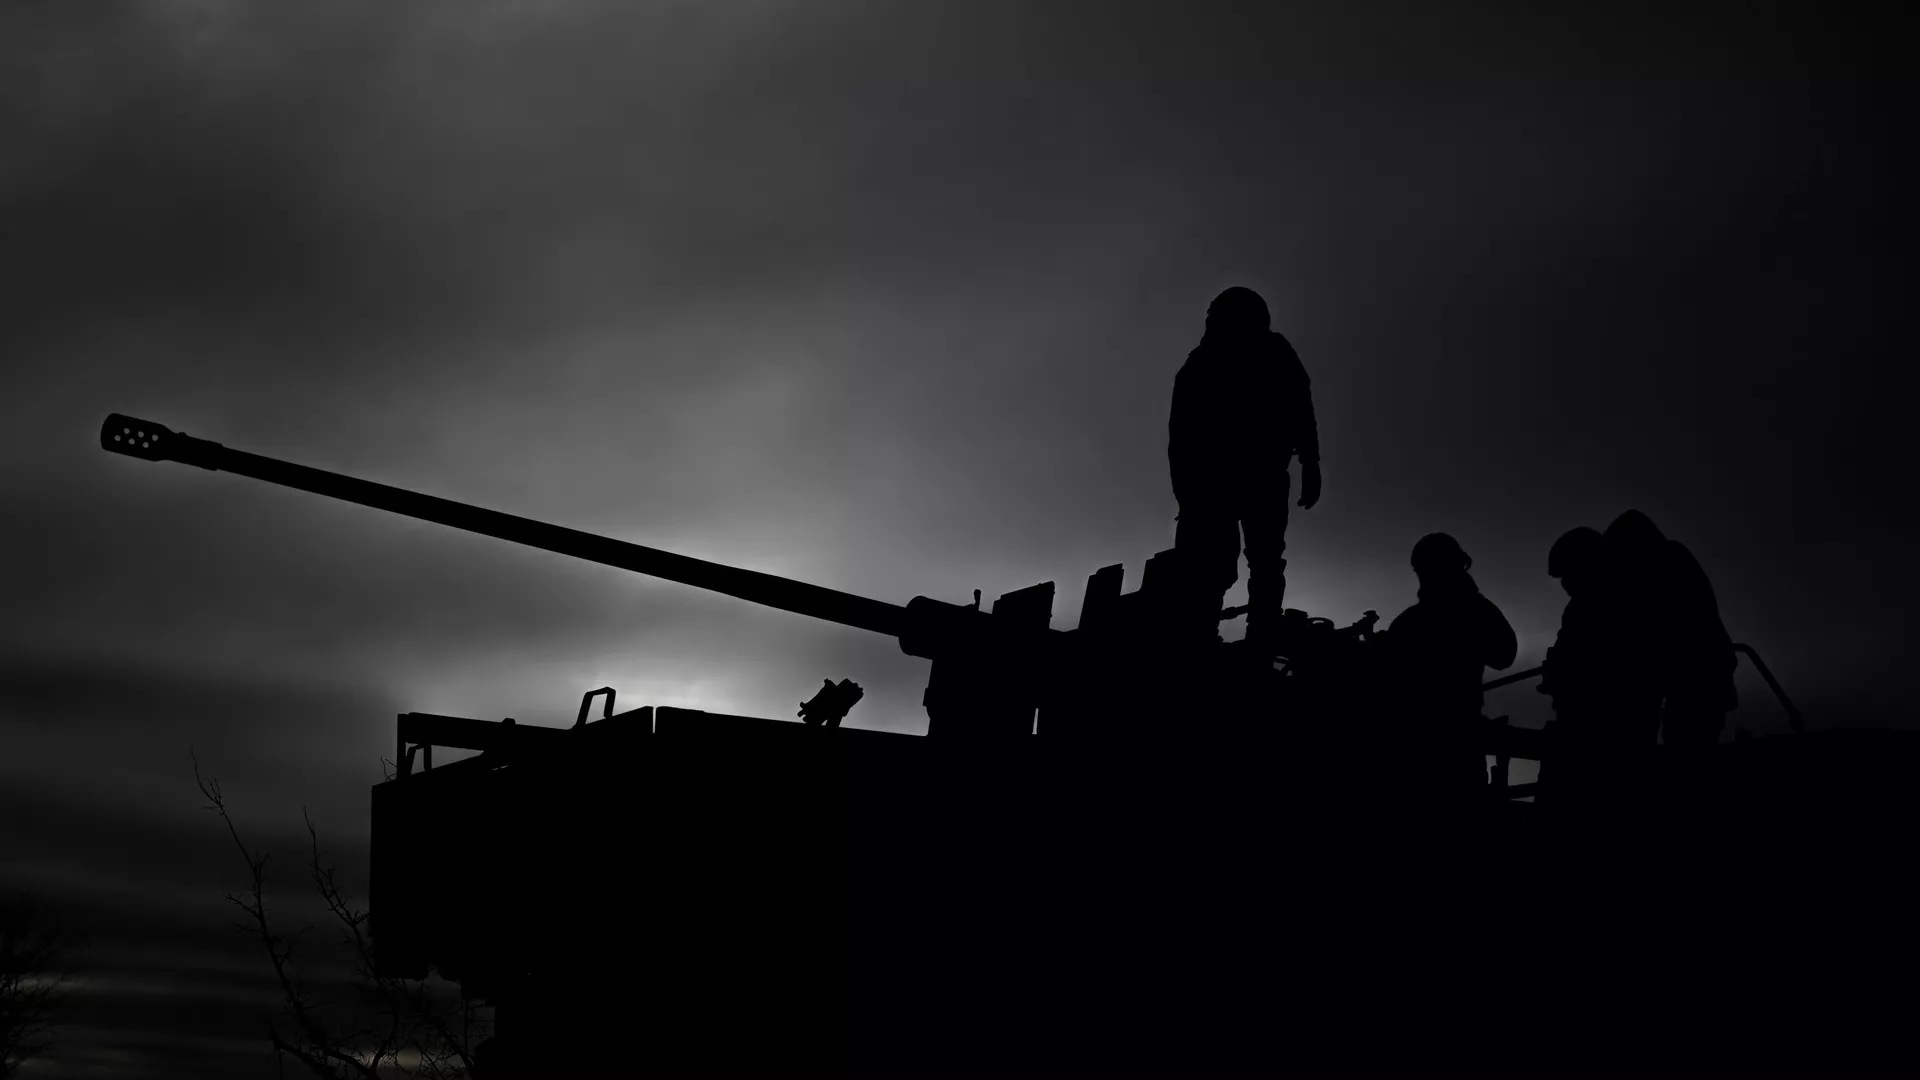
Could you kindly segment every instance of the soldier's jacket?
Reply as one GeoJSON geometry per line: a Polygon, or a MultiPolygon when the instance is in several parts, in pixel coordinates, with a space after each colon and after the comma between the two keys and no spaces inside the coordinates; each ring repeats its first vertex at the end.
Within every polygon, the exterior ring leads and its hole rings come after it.
{"type": "Polygon", "coordinates": [[[1294,349],[1283,335],[1269,331],[1249,339],[1214,339],[1210,334],[1192,351],[1176,377],[1169,426],[1169,454],[1174,494],[1183,506],[1237,504],[1246,496],[1265,494],[1277,486],[1294,457],[1317,463],[1320,450],[1308,376],[1294,349]]]}
{"type": "Polygon", "coordinates": [[[1517,637],[1503,613],[1478,590],[1470,575],[1462,573],[1444,588],[1422,588],[1419,601],[1395,619],[1385,637],[1395,677],[1400,680],[1407,704],[1422,711],[1443,713],[1456,718],[1478,718],[1485,698],[1481,689],[1485,668],[1504,669],[1512,664],[1517,654],[1517,637]]]}
{"type": "Polygon", "coordinates": [[[1557,711],[1570,706],[1612,706],[1649,697],[1657,699],[1660,693],[1661,657],[1655,625],[1633,609],[1619,590],[1611,588],[1570,599],[1564,610],[1560,632],[1548,653],[1539,690],[1553,696],[1557,711]]]}
{"type": "Polygon", "coordinates": [[[1695,557],[1682,543],[1655,534],[1629,542],[1624,536],[1611,545],[1605,587],[1592,596],[1569,604],[1568,624],[1574,627],[1580,660],[1612,668],[1634,682],[1633,695],[1678,698],[1696,706],[1730,709],[1737,703],[1732,680],[1735,659],[1711,583],[1695,557]],[[1576,616],[1591,628],[1573,624],[1576,616]]]}
{"type": "Polygon", "coordinates": [[[1665,592],[1674,617],[1664,622],[1661,644],[1665,655],[1661,680],[1667,695],[1728,709],[1738,704],[1732,679],[1736,661],[1728,633],[1718,611],[1717,600],[1709,580],[1694,555],[1678,541],[1666,540],[1658,552],[1656,588],[1665,592]]]}

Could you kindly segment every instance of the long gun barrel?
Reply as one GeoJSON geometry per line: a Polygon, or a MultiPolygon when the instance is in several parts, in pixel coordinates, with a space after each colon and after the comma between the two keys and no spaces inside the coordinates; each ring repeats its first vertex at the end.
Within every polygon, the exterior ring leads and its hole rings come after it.
{"type": "Polygon", "coordinates": [[[906,607],[759,572],[719,564],[236,450],[212,441],[192,437],[152,422],[112,413],[101,428],[102,449],[152,461],[171,460],[215,471],[225,471],[318,494],[692,586],[823,620],[904,639],[912,626],[906,607]]]}

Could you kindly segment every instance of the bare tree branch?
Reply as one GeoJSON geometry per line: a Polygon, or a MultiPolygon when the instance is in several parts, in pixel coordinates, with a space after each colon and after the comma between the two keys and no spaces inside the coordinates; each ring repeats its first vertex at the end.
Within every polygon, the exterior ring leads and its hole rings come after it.
{"type": "Polygon", "coordinates": [[[51,1046],[53,1025],[60,1011],[71,1001],[76,985],[69,966],[81,942],[65,928],[41,920],[37,902],[27,895],[0,898],[0,1077],[11,1077],[22,1063],[45,1052],[51,1046]]]}
{"type": "Polygon", "coordinates": [[[354,988],[366,1012],[334,1019],[331,1028],[321,1013],[339,1004],[315,999],[304,991],[294,953],[311,926],[284,937],[269,922],[265,900],[267,853],[254,853],[240,837],[216,778],[202,778],[195,758],[195,779],[211,810],[221,818],[249,869],[250,885],[244,896],[226,895],[246,916],[241,928],[265,949],[283,997],[282,1012],[269,1023],[268,1037],[284,1076],[286,1058],[327,1080],[369,1080],[394,1072],[438,1080],[467,1077],[477,1036],[484,1038],[492,1025],[475,1021],[473,1001],[431,986],[428,981],[381,977],[374,961],[368,911],[353,907],[333,868],[325,864],[316,825],[303,809],[310,847],[307,871],[311,883],[340,929],[339,941],[355,978],[354,988]]]}

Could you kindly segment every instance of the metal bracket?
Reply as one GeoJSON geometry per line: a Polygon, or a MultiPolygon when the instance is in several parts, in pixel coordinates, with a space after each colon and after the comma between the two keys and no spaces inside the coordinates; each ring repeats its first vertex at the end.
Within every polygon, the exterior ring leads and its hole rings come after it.
{"type": "Polygon", "coordinates": [[[863,688],[846,678],[837,684],[826,678],[820,691],[812,699],[800,704],[799,717],[805,724],[837,729],[847,713],[864,695],[863,688]]]}
{"type": "Polygon", "coordinates": [[[588,692],[583,697],[575,723],[574,728],[583,727],[587,722],[587,717],[593,698],[597,695],[605,693],[606,697],[602,719],[610,718],[613,711],[616,692],[613,687],[603,687],[588,692]]]}

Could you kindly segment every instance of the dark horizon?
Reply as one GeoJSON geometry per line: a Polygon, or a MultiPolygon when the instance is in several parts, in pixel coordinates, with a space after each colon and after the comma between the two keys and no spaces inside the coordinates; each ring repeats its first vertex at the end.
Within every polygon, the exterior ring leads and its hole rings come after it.
{"type": "MultiPolygon", "coordinates": [[[[1129,586],[1174,533],[1165,455],[1168,394],[1213,294],[1233,283],[1257,288],[1312,376],[1327,478],[1322,503],[1289,526],[1288,604],[1344,624],[1414,602],[1408,551],[1423,533],[1451,532],[1520,639],[1515,671],[1540,662],[1565,599],[1544,566],[1555,536],[1639,507],[1706,567],[1733,638],[1758,647],[1814,727],[1920,724],[1898,678],[1914,641],[1913,486],[1903,483],[1909,155],[1910,90],[1877,9],[1830,4],[1543,15],[1502,3],[1443,13],[1421,6],[1106,5],[1095,20],[1061,5],[382,5],[264,8],[22,4],[0,12],[4,291],[8,612],[0,671],[5,817],[0,879],[41,895],[94,935],[98,987],[65,1062],[165,1076],[257,1075],[264,973],[221,909],[245,874],[192,786],[188,748],[225,784],[243,828],[289,866],[275,895],[294,909],[305,805],[350,877],[364,873],[368,797],[402,711],[567,725],[583,691],[612,684],[625,707],[652,703],[785,719],[830,676],[867,688],[848,725],[919,732],[926,667],[888,639],[226,475],[108,456],[94,442],[101,417],[123,411],[232,447],[888,601],[970,599],[1055,580],[1054,627],[1073,627],[1088,574],[1122,561],[1129,586]]],[[[1732,728],[1784,731],[1781,710],[1743,664],[1732,728]]],[[[1546,702],[1515,686],[1487,707],[1538,727],[1546,702]]]]}

